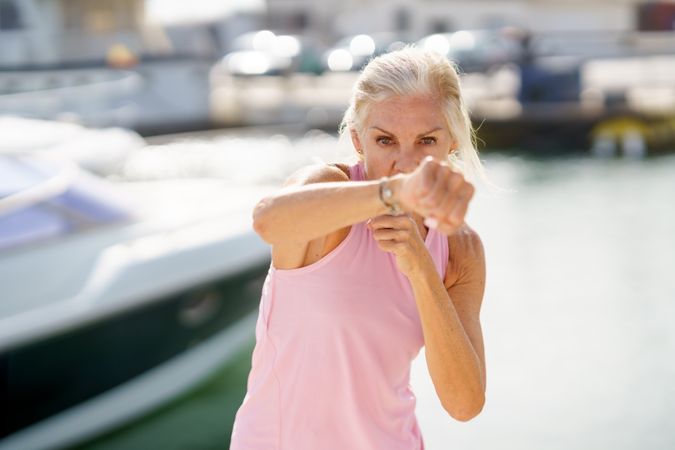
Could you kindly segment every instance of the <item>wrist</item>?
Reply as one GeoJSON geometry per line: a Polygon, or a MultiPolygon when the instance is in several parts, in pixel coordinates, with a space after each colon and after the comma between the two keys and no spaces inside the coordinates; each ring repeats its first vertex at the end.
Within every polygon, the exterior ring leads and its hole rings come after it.
{"type": "Polygon", "coordinates": [[[403,213],[399,203],[397,193],[400,190],[399,179],[395,177],[389,177],[385,176],[380,179],[379,184],[379,198],[384,207],[387,208],[389,214],[396,215],[403,213]]]}
{"type": "Polygon", "coordinates": [[[403,199],[401,194],[403,185],[406,175],[404,174],[400,174],[389,177],[389,185],[392,191],[392,197],[393,201],[397,204],[400,210],[407,212],[411,211],[409,207],[403,199]]]}
{"type": "Polygon", "coordinates": [[[414,264],[412,263],[405,274],[411,283],[414,291],[427,288],[430,281],[429,274],[436,273],[436,270],[434,262],[422,240],[420,249],[414,264]]]}

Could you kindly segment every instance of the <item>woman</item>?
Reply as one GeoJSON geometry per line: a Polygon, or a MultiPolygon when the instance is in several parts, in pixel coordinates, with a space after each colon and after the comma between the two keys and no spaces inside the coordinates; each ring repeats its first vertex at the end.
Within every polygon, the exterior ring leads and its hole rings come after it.
{"type": "Polygon", "coordinates": [[[247,395],[237,414],[232,435],[231,450],[283,449],[288,450],[409,450],[423,448],[423,441],[414,413],[415,397],[409,386],[410,364],[424,344],[428,369],[441,403],[451,417],[466,422],[482,411],[485,389],[485,363],[479,315],[485,280],[484,257],[480,237],[463,222],[474,189],[449,161],[481,170],[473,143],[471,126],[461,99],[457,74],[446,58],[411,47],[375,58],[362,72],[340,129],[349,134],[361,161],[350,167],[338,164],[309,167],[293,175],[281,191],[260,201],[254,212],[254,228],[272,247],[272,264],[263,289],[247,395]]]}

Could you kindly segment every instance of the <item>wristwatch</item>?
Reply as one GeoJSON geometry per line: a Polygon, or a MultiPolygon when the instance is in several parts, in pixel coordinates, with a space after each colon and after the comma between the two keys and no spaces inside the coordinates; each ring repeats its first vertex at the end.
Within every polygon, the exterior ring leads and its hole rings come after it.
{"type": "Polygon", "coordinates": [[[379,191],[380,199],[385,206],[389,209],[390,214],[397,215],[402,212],[402,211],[394,199],[394,193],[389,183],[391,178],[387,177],[384,177],[380,179],[379,187],[379,191]]]}

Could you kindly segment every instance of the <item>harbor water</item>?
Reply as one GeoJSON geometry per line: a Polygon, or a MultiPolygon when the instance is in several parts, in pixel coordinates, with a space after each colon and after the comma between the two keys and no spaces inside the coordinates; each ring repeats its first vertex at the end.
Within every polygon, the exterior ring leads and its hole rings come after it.
{"type": "MultiPolygon", "coordinates": [[[[675,329],[672,325],[675,318],[675,156],[635,160],[593,158],[582,152],[563,157],[537,157],[520,153],[491,151],[482,155],[489,178],[499,189],[491,189],[480,183],[466,220],[482,236],[487,258],[487,286],[481,313],[487,364],[487,401],[481,415],[466,423],[455,421],[441,408],[426,366],[424,349],[412,363],[412,387],[417,396],[417,413],[427,450],[599,450],[657,450],[675,448],[675,329]]],[[[153,195],[166,206],[166,193],[151,193],[153,179],[175,179],[175,192],[189,197],[191,186],[208,182],[229,184],[242,196],[259,196],[261,187],[275,188],[298,167],[316,162],[354,160],[348,145],[329,134],[314,132],[303,135],[262,131],[254,133],[201,134],[159,139],[150,146],[133,152],[109,178],[128,190],[153,195]]],[[[196,438],[185,445],[186,426],[219,420],[209,391],[227,388],[236,393],[229,401],[238,406],[245,391],[245,379],[240,376],[250,368],[250,347],[242,351],[237,385],[232,385],[232,372],[223,373],[190,399],[214,413],[200,416],[176,409],[166,418],[149,419],[157,440],[148,443],[133,431],[116,435],[115,441],[129,448],[160,444],[166,448],[223,448],[227,442],[196,438]]],[[[214,196],[194,199],[202,207],[231,199],[214,196]]],[[[116,448],[104,439],[86,448],[116,448]]]]}

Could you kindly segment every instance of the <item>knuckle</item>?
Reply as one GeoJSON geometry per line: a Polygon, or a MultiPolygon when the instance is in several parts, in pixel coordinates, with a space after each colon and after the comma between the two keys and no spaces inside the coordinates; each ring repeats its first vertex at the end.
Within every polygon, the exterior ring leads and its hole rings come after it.
{"type": "Polygon", "coordinates": [[[441,205],[437,208],[437,212],[441,217],[445,217],[449,216],[451,212],[454,208],[454,202],[449,201],[441,205]]]}
{"type": "Polygon", "coordinates": [[[460,188],[465,183],[464,179],[461,175],[454,172],[453,172],[448,175],[448,184],[449,184],[451,188],[456,189],[460,188]]]}
{"type": "Polygon", "coordinates": [[[440,169],[439,171],[443,176],[448,177],[446,176],[450,176],[455,173],[454,172],[450,166],[447,163],[443,162],[439,163],[440,169]]]}
{"type": "Polygon", "coordinates": [[[444,223],[443,225],[439,227],[439,230],[444,233],[444,234],[449,235],[453,234],[455,232],[456,228],[448,223],[444,223]]]}
{"type": "Polygon", "coordinates": [[[463,222],[463,214],[459,215],[452,215],[448,218],[448,222],[454,227],[459,227],[463,222]]]}
{"type": "Polygon", "coordinates": [[[475,190],[474,188],[469,185],[470,186],[463,186],[458,190],[457,194],[458,200],[464,204],[465,205],[471,200],[474,194],[475,190]]]}
{"type": "Polygon", "coordinates": [[[433,187],[433,181],[430,176],[426,176],[422,178],[420,193],[424,196],[427,195],[432,191],[433,187]]]}
{"type": "Polygon", "coordinates": [[[427,196],[425,197],[424,202],[427,206],[433,206],[438,204],[442,198],[442,192],[437,189],[434,190],[430,192],[429,192],[427,196]]]}
{"type": "Polygon", "coordinates": [[[437,163],[432,156],[428,155],[423,160],[423,164],[428,167],[435,165],[437,163]]]}

